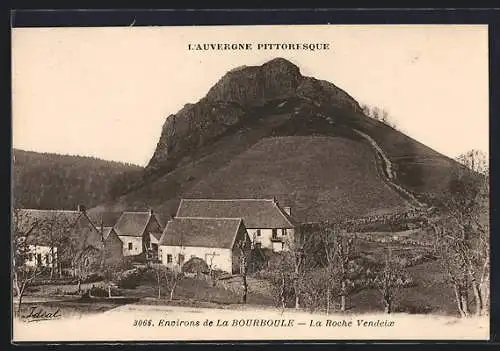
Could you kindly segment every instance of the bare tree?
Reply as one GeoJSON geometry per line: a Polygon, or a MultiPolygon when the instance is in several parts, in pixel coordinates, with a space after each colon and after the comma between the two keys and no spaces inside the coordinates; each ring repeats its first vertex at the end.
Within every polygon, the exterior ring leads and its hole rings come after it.
{"type": "Polygon", "coordinates": [[[370,117],[371,113],[370,108],[369,106],[365,104],[361,104],[361,106],[360,106],[362,111],[366,116],[370,117]]]}
{"type": "Polygon", "coordinates": [[[179,247],[179,251],[177,255],[177,265],[173,265],[173,267],[169,270],[164,270],[164,277],[170,292],[169,299],[171,302],[174,298],[175,290],[178,284],[184,277],[182,269],[183,261],[184,243],[184,239],[182,235],[178,239],[177,247],[179,247]]]}
{"type": "Polygon", "coordinates": [[[53,211],[40,223],[40,231],[42,235],[48,239],[48,244],[50,248],[50,278],[53,278],[57,269],[61,275],[60,266],[60,257],[63,244],[67,245],[69,244],[71,232],[75,223],[72,223],[70,219],[63,214],[53,211]]]}
{"type": "Polygon", "coordinates": [[[361,107],[361,108],[364,114],[369,117],[379,121],[395,129],[396,129],[396,124],[393,122],[391,117],[388,112],[385,108],[373,107],[371,107],[365,104],[364,103],[361,107]]]}
{"type": "Polygon", "coordinates": [[[73,261],[73,265],[76,269],[76,273],[78,280],[77,291],[81,293],[81,284],[89,275],[98,271],[101,265],[102,256],[102,251],[92,245],[86,245],[78,252],[73,261]]]}
{"type": "Polygon", "coordinates": [[[34,232],[39,227],[39,220],[29,218],[25,213],[18,209],[14,209],[12,218],[13,252],[12,256],[13,260],[12,264],[14,285],[18,299],[18,314],[21,310],[22,300],[27,289],[36,277],[40,275],[42,271],[38,264],[31,266],[28,263],[32,254],[29,242],[34,232]]]}
{"type": "Polygon", "coordinates": [[[292,287],[293,279],[293,266],[291,261],[292,257],[285,252],[280,252],[273,256],[272,258],[268,263],[267,271],[268,271],[270,280],[273,287],[273,295],[276,306],[280,307],[282,311],[286,308],[288,300],[294,297],[294,291],[292,287]]]}
{"type": "Polygon", "coordinates": [[[307,248],[310,242],[311,238],[298,230],[296,230],[294,235],[285,239],[284,240],[284,250],[283,254],[285,256],[285,261],[289,261],[293,270],[292,277],[292,282],[295,298],[295,308],[300,309],[300,303],[301,289],[304,285],[304,279],[306,278],[308,269],[306,260],[307,260],[308,251],[307,248]]]}
{"type": "Polygon", "coordinates": [[[380,293],[383,301],[385,313],[391,313],[393,310],[393,303],[396,296],[400,289],[407,285],[410,281],[410,279],[402,264],[393,259],[392,251],[390,248],[386,255],[384,264],[381,270],[376,275],[374,279],[374,284],[380,293]]]}
{"type": "Polygon", "coordinates": [[[456,159],[466,167],[456,170],[455,176],[450,182],[448,196],[443,196],[439,204],[440,212],[437,217],[429,221],[436,237],[435,250],[442,260],[447,276],[453,287],[457,301],[457,305],[461,316],[465,317],[469,315],[468,297],[469,289],[473,292],[475,304],[475,315],[482,315],[487,313],[489,305],[489,276],[490,268],[489,237],[490,233],[489,224],[489,190],[488,167],[485,155],[475,150],[471,150],[456,159]]]}
{"type": "Polygon", "coordinates": [[[102,270],[104,279],[107,284],[108,293],[108,297],[112,297],[111,289],[113,282],[117,280],[123,272],[129,268],[129,264],[125,259],[117,260],[108,260],[104,259],[105,263],[102,270]]]}
{"type": "Polygon", "coordinates": [[[479,150],[473,149],[458,156],[455,160],[474,172],[482,174],[487,176],[489,169],[489,164],[488,159],[485,153],[479,150]]]}
{"type": "Polygon", "coordinates": [[[240,274],[242,278],[243,290],[242,301],[243,305],[247,303],[248,287],[247,277],[249,264],[250,255],[251,253],[250,248],[251,244],[248,236],[245,232],[244,239],[238,242],[237,247],[239,254],[239,260],[240,274]]]}
{"type": "Polygon", "coordinates": [[[354,238],[350,237],[338,237],[335,243],[336,247],[335,249],[337,258],[336,263],[338,266],[338,275],[340,283],[340,299],[341,297],[340,307],[341,311],[346,311],[346,300],[349,293],[349,264],[351,260],[354,253],[354,238]]]}
{"type": "Polygon", "coordinates": [[[462,255],[459,248],[459,242],[452,237],[449,233],[454,231],[448,229],[450,223],[445,219],[440,219],[439,221],[435,220],[432,223],[435,236],[434,255],[439,258],[447,279],[448,283],[452,286],[458,310],[461,317],[468,317],[470,313],[469,311],[468,296],[469,285],[462,255]]]}
{"type": "Polygon", "coordinates": [[[332,297],[332,291],[336,282],[335,275],[335,264],[337,260],[337,252],[335,242],[339,235],[338,231],[335,229],[339,228],[335,226],[336,227],[330,228],[326,227],[321,231],[322,243],[325,251],[324,256],[325,257],[324,264],[326,272],[326,312],[327,316],[330,313],[332,297]]]}
{"type": "Polygon", "coordinates": [[[207,264],[209,272],[208,273],[209,278],[213,286],[215,287],[217,283],[217,281],[215,273],[213,261],[214,261],[214,257],[216,256],[216,252],[215,251],[210,254],[207,254],[208,261],[207,264]]]}
{"type": "Polygon", "coordinates": [[[171,302],[174,298],[175,290],[179,282],[183,279],[184,275],[180,268],[173,268],[170,270],[164,270],[164,275],[167,285],[169,289],[169,299],[171,302]]]}
{"type": "Polygon", "coordinates": [[[373,119],[378,120],[382,119],[381,118],[380,113],[381,115],[380,109],[378,107],[374,107],[371,109],[371,113],[370,115],[373,119]]]}
{"type": "Polygon", "coordinates": [[[157,298],[161,300],[161,291],[162,283],[164,278],[168,281],[168,268],[159,263],[150,263],[154,270],[157,283],[157,298]]]}

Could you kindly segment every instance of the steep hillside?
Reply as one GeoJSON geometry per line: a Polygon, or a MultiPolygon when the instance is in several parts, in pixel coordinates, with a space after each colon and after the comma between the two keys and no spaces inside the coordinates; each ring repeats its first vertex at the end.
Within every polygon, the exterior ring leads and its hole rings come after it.
{"type": "Polygon", "coordinates": [[[315,221],[339,215],[357,216],[378,213],[388,213],[409,207],[401,196],[390,189],[378,173],[376,160],[373,152],[368,145],[351,139],[340,137],[294,137],[264,138],[215,173],[209,175],[184,194],[189,198],[226,198],[235,197],[240,198],[265,197],[272,193],[283,203],[292,207],[294,215],[306,221],[315,221]]]}
{"type": "Polygon", "coordinates": [[[180,197],[277,197],[280,202],[291,205],[299,220],[318,220],[344,214],[359,216],[396,210],[425,204],[428,194],[436,195],[446,191],[457,163],[390,127],[365,115],[356,101],[332,83],[301,75],[298,67],[279,57],[260,66],[244,67],[230,71],[196,104],[188,104],[176,114],[167,117],[158,144],[141,181],[133,184],[117,201],[109,202],[100,207],[119,209],[151,206],[169,215],[174,214],[180,197]]]}
{"type": "Polygon", "coordinates": [[[88,157],[61,155],[48,153],[40,153],[13,149],[13,199],[15,207],[45,209],[75,209],[79,203],[88,206],[94,206],[111,198],[113,187],[119,186],[119,177],[126,173],[133,172],[139,172],[143,169],[138,166],[103,160],[88,157]]]}

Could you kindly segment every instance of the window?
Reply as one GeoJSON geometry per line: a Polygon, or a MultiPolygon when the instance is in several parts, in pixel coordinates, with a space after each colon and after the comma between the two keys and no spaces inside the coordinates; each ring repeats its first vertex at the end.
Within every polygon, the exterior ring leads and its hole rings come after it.
{"type": "Polygon", "coordinates": [[[184,261],[184,256],[183,254],[179,254],[178,257],[178,264],[181,265],[184,261]]]}
{"type": "Polygon", "coordinates": [[[282,235],[285,236],[287,235],[287,229],[282,229],[282,235]]]}
{"type": "Polygon", "coordinates": [[[49,254],[45,254],[45,261],[48,266],[50,263],[49,254]]]}
{"type": "Polygon", "coordinates": [[[272,237],[273,239],[277,239],[277,229],[272,229],[272,237]]]}
{"type": "Polygon", "coordinates": [[[261,235],[261,231],[262,230],[258,229],[256,231],[256,236],[260,237],[261,235]]]}
{"type": "Polygon", "coordinates": [[[132,250],[133,249],[133,245],[132,242],[129,242],[128,245],[128,250],[132,250]]]}
{"type": "Polygon", "coordinates": [[[39,265],[39,267],[42,263],[42,257],[41,253],[39,253],[36,255],[37,261],[37,265],[39,265]]]}
{"type": "Polygon", "coordinates": [[[172,263],[172,255],[171,254],[167,254],[167,263],[172,263]]]}

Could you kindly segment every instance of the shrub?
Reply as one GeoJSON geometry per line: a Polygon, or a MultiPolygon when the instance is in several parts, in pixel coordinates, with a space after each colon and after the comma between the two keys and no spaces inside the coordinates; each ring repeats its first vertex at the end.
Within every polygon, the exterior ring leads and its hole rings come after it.
{"type": "Polygon", "coordinates": [[[90,292],[91,296],[98,297],[108,297],[108,290],[101,287],[92,287],[90,290],[90,292]]]}
{"type": "Polygon", "coordinates": [[[414,314],[427,314],[431,313],[436,309],[434,308],[426,305],[422,306],[411,304],[403,304],[396,309],[396,312],[414,314]]]}
{"type": "Polygon", "coordinates": [[[131,269],[133,270],[128,270],[121,273],[118,277],[115,282],[118,287],[126,289],[134,289],[138,286],[140,285],[142,274],[141,270],[137,269],[131,269]]]}
{"type": "Polygon", "coordinates": [[[94,283],[100,281],[104,280],[103,279],[102,275],[98,273],[92,273],[84,279],[83,278],[82,283],[94,283]]]}

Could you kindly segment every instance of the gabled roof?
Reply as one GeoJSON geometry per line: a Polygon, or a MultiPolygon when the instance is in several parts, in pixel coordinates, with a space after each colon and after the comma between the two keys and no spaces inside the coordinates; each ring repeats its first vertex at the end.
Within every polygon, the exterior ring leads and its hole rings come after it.
{"type": "Polygon", "coordinates": [[[51,240],[50,235],[58,236],[63,235],[69,235],[71,230],[81,218],[85,218],[93,229],[97,229],[88,218],[84,212],[69,210],[49,210],[27,209],[17,209],[13,215],[13,222],[17,221],[17,225],[13,223],[15,231],[17,226],[19,231],[14,235],[20,235],[24,236],[28,233],[28,242],[39,245],[50,245],[51,240]]]}
{"type": "Polygon", "coordinates": [[[142,236],[151,217],[152,217],[159,223],[155,215],[148,212],[123,212],[119,219],[114,227],[115,230],[119,236],[131,236],[142,237],[142,236]]]}
{"type": "Polygon", "coordinates": [[[294,225],[292,220],[277,203],[274,199],[227,199],[223,200],[217,199],[182,199],[177,212],[177,217],[200,217],[223,218],[242,218],[247,228],[261,229],[270,228],[293,228],[294,225]]]}
{"type": "Polygon", "coordinates": [[[156,232],[151,233],[149,234],[156,239],[158,242],[161,239],[162,233],[156,232]]]}
{"type": "MultiPolygon", "coordinates": [[[[111,233],[112,231],[113,233],[114,229],[113,227],[104,227],[103,230],[103,239],[106,240],[107,240],[107,239],[111,233]]],[[[116,234],[116,231],[115,232],[116,234]]]]}
{"type": "Polygon", "coordinates": [[[88,211],[87,215],[97,228],[101,228],[101,224],[105,227],[114,227],[118,220],[122,214],[122,212],[94,212],[88,211]]]}
{"type": "Polygon", "coordinates": [[[176,217],[168,222],[159,241],[159,245],[168,246],[187,246],[217,248],[232,248],[240,227],[244,225],[241,218],[188,218],[176,217]]]}

